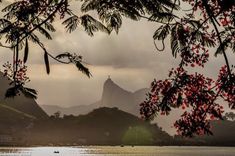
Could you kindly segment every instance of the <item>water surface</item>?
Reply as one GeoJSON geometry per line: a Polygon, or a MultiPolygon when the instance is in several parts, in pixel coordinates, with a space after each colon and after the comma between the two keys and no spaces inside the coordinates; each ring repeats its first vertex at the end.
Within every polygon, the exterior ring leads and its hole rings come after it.
{"type": "Polygon", "coordinates": [[[87,146],[85,147],[46,147],[24,148],[0,148],[0,156],[235,156],[235,148],[233,147],[146,147],[148,146],[142,147],[124,147],[112,146],[114,147],[108,146],[87,146]]]}

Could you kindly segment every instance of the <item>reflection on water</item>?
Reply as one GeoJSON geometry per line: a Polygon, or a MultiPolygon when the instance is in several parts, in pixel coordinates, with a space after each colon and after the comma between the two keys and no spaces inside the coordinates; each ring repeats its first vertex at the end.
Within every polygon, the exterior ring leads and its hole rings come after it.
{"type": "Polygon", "coordinates": [[[46,147],[24,148],[0,148],[0,156],[234,156],[235,154],[235,148],[231,147],[116,147],[118,146],[113,147],[109,146],[90,146],[88,147],[46,147]]]}

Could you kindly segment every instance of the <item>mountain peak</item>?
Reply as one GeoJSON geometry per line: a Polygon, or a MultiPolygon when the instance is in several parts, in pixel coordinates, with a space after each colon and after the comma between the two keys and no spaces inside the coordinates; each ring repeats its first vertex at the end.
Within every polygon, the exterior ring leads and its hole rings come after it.
{"type": "Polygon", "coordinates": [[[114,83],[111,78],[111,76],[108,76],[108,79],[105,81],[104,85],[113,84],[114,84],[114,83]]]}
{"type": "Polygon", "coordinates": [[[103,89],[102,98],[101,102],[102,100],[102,105],[105,106],[111,106],[113,103],[112,99],[117,96],[119,97],[124,94],[128,96],[130,93],[131,95],[131,93],[125,90],[120,87],[112,80],[110,76],[109,76],[107,80],[104,82],[103,89]]]}
{"type": "Polygon", "coordinates": [[[115,90],[121,90],[119,91],[129,92],[123,89],[112,80],[110,76],[108,78],[104,83],[103,89],[103,93],[106,92],[111,92],[115,90]]]}

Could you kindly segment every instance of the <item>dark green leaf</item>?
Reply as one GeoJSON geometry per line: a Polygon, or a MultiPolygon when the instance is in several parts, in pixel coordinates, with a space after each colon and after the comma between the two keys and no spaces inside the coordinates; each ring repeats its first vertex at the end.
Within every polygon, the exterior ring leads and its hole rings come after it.
{"type": "Polygon", "coordinates": [[[180,51],[180,44],[177,37],[178,36],[177,31],[177,25],[176,25],[172,28],[171,35],[171,45],[172,55],[175,57],[177,57],[177,53],[181,52],[180,51]]]}
{"type": "Polygon", "coordinates": [[[230,39],[226,39],[221,43],[223,44],[220,44],[215,53],[216,58],[218,56],[216,55],[222,54],[225,50],[226,52],[226,50],[228,47],[231,40],[230,39]]]}
{"type": "Polygon", "coordinates": [[[48,22],[47,21],[44,25],[46,29],[52,32],[55,32],[56,31],[54,27],[51,23],[48,22]]]}
{"type": "Polygon", "coordinates": [[[77,61],[76,63],[76,67],[79,68],[77,69],[86,75],[90,78],[91,77],[91,73],[90,73],[89,69],[82,64],[80,63],[82,62],[77,61]]]}
{"type": "Polygon", "coordinates": [[[66,27],[64,27],[68,30],[66,31],[70,33],[73,32],[74,31],[74,29],[75,31],[79,23],[79,18],[77,16],[73,16],[65,20],[62,24],[66,25],[66,27]]]}
{"type": "Polygon", "coordinates": [[[26,63],[28,58],[29,49],[28,44],[28,39],[26,39],[26,41],[24,53],[24,60],[23,58],[24,63],[26,63]]]}
{"type": "Polygon", "coordinates": [[[21,90],[22,94],[26,97],[28,98],[37,99],[37,91],[33,89],[24,87],[22,87],[21,90]]]}
{"type": "Polygon", "coordinates": [[[48,74],[50,74],[50,66],[49,61],[48,54],[45,50],[44,56],[44,60],[46,68],[47,75],[48,74]]]}
{"type": "Polygon", "coordinates": [[[8,88],[5,94],[5,98],[12,98],[16,97],[19,93],[19,90],[17,86],[13,86],[15,87],[8,88]]]}
{"type": "Polygon", "coordinates": [[[38,29],[37,30],[48,39],[51,40],[52,40],[52,38],[50,34],[43,28],[42,27],[38,27],[38,29]]]}
{"type": "Polygon", "coordinates": [[[80,19],[81,19],[81,24],[85,29],[85,31],[89,34],[87,35],[93,36],[94,34],[94,32],[101,31],[109,34],[110,33],[109,29],[105,27],[102,23],[90,16],[91,15],[85,14],[87,15],[83,15],[80,19]]]}
{"type": "Polygon", "coordinates": [[[167,37],[170,32],[170,26],[168,25],[164,25],[160,27],[155,31],[153,38],[155,39],[153,40],[163,40],[167,37]]]}
{"type": "Polygon", "coordinates": [[[156,12],[153,14],[152,15],[149,19],[150,19],[150,22],[152,20],[160,22],[170,22],[175,18],[177,18],[177,16],[176,16],[171,13],[160,12],[156,12]]]}

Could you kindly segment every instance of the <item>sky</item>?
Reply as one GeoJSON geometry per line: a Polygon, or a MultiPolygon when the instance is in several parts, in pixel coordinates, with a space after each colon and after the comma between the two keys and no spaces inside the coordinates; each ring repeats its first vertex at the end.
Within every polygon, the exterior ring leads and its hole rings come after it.
{"type": "MultiPolygon", "coordinates": [[[[108,78],[109,74],[113,80],[122,87],[128,90],[133,91],[143,88],[149,87],[152,80],[156,77],[160,77],[163,73],[167,74],[168,68],[174,62],[173,58],[170,62],[162,61],[169,59],[169,56],[164,53],[157,52],[154,46],[152,36],[157,25],[146,21],[136,22],[129,20],[124,20],[123,26],[118,34],[113,32],[111,35],[99,32],[93,37],[88,36],[80,26],[75,32],[70,34],[65,31],[64,27],[60,22],[56,23],[57,32],[52,34],[53,40],[49,41],[43,38],[43,40],[49,52],[56,56],[57,54],[65,52],[77,53],[82,55],[90,70],[93,76],[89,79],[84,75],[77,71],[76,67],[72,65],[67,65],[59,64],[51,60],[51,71],[50,75],[47,75],[45,70],[43,58],[43,52],[39,48],[32,44],[29,44],[30,48],[28,67],[29,71],[29,76],[31,80],[28,86],[35,88],[38,92],[38,98],[37,102],[42,105],[57,105],[65,107],[88,104],[98,101],[101,97],[104,81],[108,78]]],[[[8,60],[11,60],[11,51],[2,48],[0,56],[2,58],[0,62],[2,64],[8,60]]]]}
{"type": "MultiPolygon", "coordinates": [[[[114,82],[115,82],[123,88],[130,91],[135,91],[142,88],[146,88],[150,86],[151,81],[155,78],[159,79],[166,78],[170,69],[178,64],[179,60],[172,58],[169,42],[166,42],[166,48],[164,52],[159,52],[155,49],[152,38],[154,31],[158,28],[158,24],[143,20],[136,22],[124,18],[123,25],[118,34],[113,32],[111,35],[99,32],[93,37],[88,36],[80,26],[75,32],[70,34],[66,32],[63,25],[59,21],[55,25],[57,32],[52,34],[53,40],[49,41],[43,38],[43,41],[48,51],[55,56],[60,53],[66,52],[77,53],[82,55],[90,70],[93,76],[90,79],[81,73],[77,71],[76,67],[72,65],[67,65],[59,64],[51,60],[51,71],[50,75],[47,75],[44,65],[43,56],[43,51],[31,43],[29,44],[30,48],[28,67],[31,81],[28,85],[34,88],[38,91],[38,97],[37,102],[41,105],[57,105],[65,107],[90,104],[101,99],[103,83],[108,78],[109,74],[114,82]]],[[[201,71],[209,76],[215,77],[218,73],[219,67],[225,63],[222,57],[214,58],[213,58],[203,71],[200,69],[196,69],[197,71],[201,71]]],[[[0,58],[1,56],[0,64],[2,64],[8,60],[11,60],[11,51],[1,48],[0,58]]],[[[73,2],[76,5],[73,5],[74,8],[79,7],[77,3],[73,2]]],[[[230,59],[235,57],[229,54],[230,59]]]]}
{"type": "Polygon", "coordinates": [[[45,72],[45,68],[43,64],[43,60],[42,53],[39,52],[38,56],[34,55],[31,61],[33,65],[30,68],[30,76],[33,82],[29,85],[38,89],[39,93],[38,104],[54,104],[62,106],[67,106],[83,104],[88,104],[95,102],[101,98],[103,83],[108,78],[109,74],[113,80],[122,87],[128,90],[133,91],[143,88],[149,87],[150,82],[157,76],[156,72],[162,72],[162,70],[168,63],[160,61],[168,58],[162,54],[162,58],[158,57],[152,41],[153,26],[146,23],[141,24],[136,22],[126,21],[123,28],[120,31],[118,35],[114,33],[109,36],[109,35],[102,33],[98,33],[93,37],[88,36],[81,28],[71,34],[64,33],[64,29],[62,28],[54,35],[54,40],[48,43],[48,50],[55,51],[54,55],[66,51],[80,53],[83,57],[85,62],[87,62],[93,76],[89,79],[84,75],[77,71],[75,67],[71,65],[53,64],[51,73],[48,77],[45,72]],[[57,97],[64,97],[61,99],[57,97]]]}

